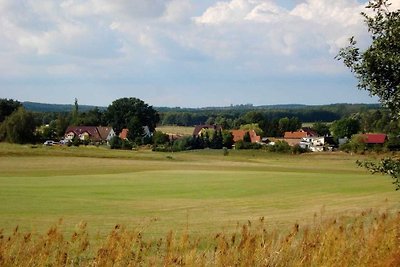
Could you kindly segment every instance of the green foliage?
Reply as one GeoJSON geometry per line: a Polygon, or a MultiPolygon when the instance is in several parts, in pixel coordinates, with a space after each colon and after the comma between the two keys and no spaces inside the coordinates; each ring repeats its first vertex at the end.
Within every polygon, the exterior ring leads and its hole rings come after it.
{"type": "MultiPolygon", "coordinates": [[[[352,71],[358,80],[358,87],[368,91],[372,95],[377,96],[382,104],[389,109],[394,117],[400,117],[400,10],[392,11],[389,10],[391,3],[387,0],[370,0],[367,8],[372,10],[372,16],[366,13],[362,13],[365,19],[372,41],[369,47],[364,51],[360,53],[360,48],[356,47],[357,43],[353,36],[350,40],[349,46],[342,48],[336,58],[343,60],[344,64],[352,71]]],[[[400,163],[398,160],[384,159],[380,163],[376,164],[369,162],[362,162],[358,164],[368,169],[373,173],[384,173],[390,175],[394,180],[396,186],[396,190],[400,189],[398,178],[399,177],[400,163]]]]}
{"type": "Polygon", "coordinates": [[[110,139],[109,144],[111,149],[121,149],[123,145],[123,141],[119,136],[115,136],[110,139]]]}
{"type": "Polygon", "coordinates": [[[359,81],[358,88],[369,91],[371,95],[378,96],[382,104],[390,109],[395,116],[400,116],[400,10],[390,11],[390,3],[386,0],[370,0],[367,8],[372,10],[372,16],[366,13],[362,13],[365,19],[372,41],[370,45],[365,51],[360,51],[353,36],[350,40],[349,46],[342,48],[337,56],[338,60],[343,60],[344,64],[351,70],[359,81]]]}
{"type": "Polygon", "coordinates": [[[358,120],[357,119],[349,118],[343,118],[345,119],[338,120],[332,123],[331,128],[330,128],[332,133],[334,137],[339,138],[345,138],[343,137],[351,138],[353,134],[355,134],[359,132],[360,128],[360,124],[358,120]]]}
{"type": "Polygon", "coordinates": [[[289,119],[288,117],[284,117],[284,118],[279,119],[278,126],[279,132],[279,136],[283,136],[285,132],[289,132],[288,131],[292,132],[296,131],[301,128],[302,124],[298,118],[297,117],[293,117],[289,119]]]}
{"type": "Polygon", "coordinates": [[[231,149],[234,144],[234,138],[231,132],[227,130],[223,130],[225,131],[222,131],[223,144],[223,146],[229,149],[231,149]]]}
{"type": "Polygon", "coordinates": [[[223,145],[223,139],[222,130],[214,130],[214,131],[211,138],[210,144],[210,148],[215,149],[222,149],[223,145]]]}
{"type": "Polygon", "coordinates": [[[96,106],[95,108],[86,112],[79,113],[76,122],[75,121],[74,125],[95,126],[106,125],[107,123],[105,119],[105,113],[98,108],[96,106]]]}
{"type": "Polygon", "coordinates": [[[287,153],[291,152],[291,148],[289,144],[287,142],[283,141],[276,141],[275,144],[267,147],[268,151],[272,152],[283,153],[287,153]]]}
{"type": "Polygon", "coordinates": [[[321,122],[317,122],[313,124],[312,129],[313,130],[319,135],[317,136],[329,136],[330,134],[330,130],[329,126],[325,123],[321,122]]]}
{"type": "Polygon", "coordinates": [[[348,152],[363,153],[365,150],[366,152],[367,147],[365,143],[364,137],[363,137],[360,135],[354,135],[350,140],[349,142],[340,146],[339,149],[343,151],[348,152]]]}
{"type": "Polygon", "coordinates": [[[34,143],[35,141],[35,136],[34,134],[36,127],[33,114],[31,112],[27,112],[23,107],[19,107],[17,111],[13,112],[10,116],[7,117],[0,127],[0,141],[6,141],[10,143],[19,143],[17,144],[34,143]]]}
{"type": "Polygon", "coordinates": [[[131,140],[139,140],[136,138],[142,138],[143,132],[143,127],[148,126],[150,131],[154,132],[156,125],[160,119],[158,113],[152,107],[145,103],[141,100],[136,98],[122,98],[114,101],[108,108],[106,114],[107,119],[110,125],[112,125],[116,133],[120,133],[124,128],[129,128],[129,134],[128,138],[131,140]]]}
{"type": "Polygon", "coordinates": [[[243,142],[247,143],[251,143],[251,139],[250,134],[249,132],[246,132],[243,137],[243,142]]]}
{"type": "Polygon", "coordinates": [[[235,143],[235,149],[241,150],[246,149],[261,149],[262,146],[260,144],[256,143],[247,142],[240,140],[235,143]]]}
{"type": "Polygon", "coordinates": [[[260,127],[258,123],[252,123],[248,124],[242,125],[240,127],[240,130],[244,130],[248,131],[253,130],[255,131],[257,135],[262,136],[264,135],[263,131],[260,127]]]}
{"type": "Polygon", "coordinates": [[[298,144],[294,145],[292,148],[291,146],[291,150],[292,154],[302,154],[307,152],[308,150],[304,148],[303,148],[298,144]]]}
{"type": "Polygon", "coordinates": [[[0,123],[4,121],[6,117],[10,115],[20,107],[22,106],[20,102],[10,99],[0,99],[0,123]]]}
{"type": "Polygon", "coordinates": [[[398,159],[385,158],[381,160],[378,163],[370,161],[357,161],[357,163],[360,167],[364,167],[366,168],[373,174],[377,173],[389,175],[393,180],[392,184],[393,183],[398,191],[400,188],[400,160],[398,159]]]}
{"type": "Polygon", "coordinates": [[[169,143],[169,135],[164,133],[160,131],[155,131],[152,138],[152,141],[154,145],[161,145],[169,143]]]}

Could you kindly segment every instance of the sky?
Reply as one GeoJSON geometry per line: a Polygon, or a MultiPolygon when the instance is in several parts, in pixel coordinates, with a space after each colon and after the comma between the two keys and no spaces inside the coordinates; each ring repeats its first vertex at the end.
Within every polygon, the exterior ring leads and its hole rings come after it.
{"type": "MultiPolygon", "coordinates": [[[[153,106],[190,107],[223,106],[242,104],[266,105],[286,104],[376,103],[378,99],[369,97],[368,92],[357,90],[357,81],[343,63],[334,59],[339,49],[347,44],[349,37],[355,36],[361,46],[367,46],[370,40],[360,12],[365,11],[366,1],[354,0],[194,0],[0,0],[0,98],[5,98],[46,103],[72,104],[76,97],[80,104],[107,106],[120,97],[136,97],[153,106]]],[[[394,1],[392,9],[400,9],[400,1],[394,1]]]]}

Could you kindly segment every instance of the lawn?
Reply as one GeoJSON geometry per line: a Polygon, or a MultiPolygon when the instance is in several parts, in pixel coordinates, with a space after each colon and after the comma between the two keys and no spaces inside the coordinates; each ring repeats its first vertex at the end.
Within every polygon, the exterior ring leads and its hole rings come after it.
{"type": "Polygon", "coordinates": [[[80,221],[86,221],[93,234],[103,235],[109,232],[115,224],[123,224],[129,227],[143,228],[147,235],[160,236],[172,229],[178,231],[187,229],[194,235],[206,235],[220,231],[235,228],[237,224],[265,216],[267,224],[275,228],[285,227],[296,222],[303,224],[310,223],[316,214],[326,216],[355,213],[369,208],[382,209],[398,209],[400,197],[387,177],[370,175],[355,165],[356,159],[367,157],[338,153],[291,155],[282,155],[256,151],[231,151],[227,157],[220,151],[207,150],[176,153],[157,153],[149,151],[114,151],[103,148],[76,148],[15,146],[0,144],[0,227],[9,233],[16,225],[25,230],[42,232],[61,218],[66,232],[72,231],[80,221]]]}

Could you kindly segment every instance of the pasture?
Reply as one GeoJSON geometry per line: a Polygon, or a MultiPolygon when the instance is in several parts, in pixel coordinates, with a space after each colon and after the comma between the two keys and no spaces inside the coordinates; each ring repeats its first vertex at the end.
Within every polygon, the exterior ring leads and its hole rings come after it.
{"type": "Polygon", "coordinates": [[[170,230],[190,232],[192,236],[205,236],[216,232],[235,229],[237,224],[264,217],[267,226],[277,229],[284,229],[296,222],[302,225],[312,223],[315,214],[328,217],[352,214],[371,208],[379,210],[390,209],[398,210],[400,195],[394,189],[389,178],[379,175],[373,176],[355,165],[355,160],[368,157],[340,153],[289,155],[274,154],[261,151],[231,151],[227,157],[220,151],[209,150],[174,153],[157,153],[149,151],[113,151],[105,148],[87,147],[35,147],[0,144],[0,228],[9,233],[17,225],[25,231],[42,232],[62,219],[65,232],[72,232],[80,221],[86,221],[92,236],[104,236],[117,224],[122,224],[130,228],[141,229],[145,235],[152,237],[164,236],[170,230]]]}

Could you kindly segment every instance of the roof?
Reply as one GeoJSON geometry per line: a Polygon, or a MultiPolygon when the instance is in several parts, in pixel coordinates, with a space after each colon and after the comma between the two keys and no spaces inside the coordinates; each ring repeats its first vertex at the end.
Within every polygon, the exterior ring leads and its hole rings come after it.
{"type": "Polygon", "coordinates": [[[318,133],[313,130],[309,127],[302,127],[300,131],[306,132],[309,137],[317,137],[318,135],[318,133]]]}
{"type": "Polygon", "coordinates": [[[304,138],[309,136],[307,132],[303,131],[298,131],[296,132],[285,132],[284,137],[284,139],[299,139],[304,138]]]}
{"type": "Polygon", "coordinates": [[[101,141],[103,140],[96,126],[69,126],[66,131],[66,134],[72,132],[76,135],[81,135],[85,133],[89,134],[91,140],[94,141],[101,141]]]}
{"type": "Polygon", "coordinates": [[[219,125],[196,125],[194,130],[193,132],[193,136],[198,136],[201,132],[204,129],[218,130],[216,131],[222,130],[222,127],[219,125]]]}
{"type": "Polygon", "coordinates": [[[108,126],[109,127],[98,126],[100,127],[92,126],[69,126],[66,131],[65,134],[67,134],[71,132],[78,136],[83,135],[81,134],[87,133],[89,136],[90,140],[95,141],[106,141],[113,128],[108,126]]]}
{"type": "Polygon", "coordinates": [[[361,136],[365,137],[364,138],[364,142],[367,144],[384,144],[387,139],[387,135],[385,134],[362,134],[361,136]]]}
{"type": "Polygon", "coordinates": [[[240,141],[243,140],[246,133],[249,132],[250,138],[252,143],[260,142],[261,141],[261,137],[257,135],[255,131],[253,130],[248,131],[246,130],[232,130],[231,133],[232,133],[234,142],[240,141]]]}
{"type": "Polygon", "coordinates": [[[99,126],[101,127],[97,127],[98,133],[99,131],[100,136],[102,139],[103,140],[107,140],[107,139],[109,135],[113,129],[112,127],[105,127],[99,126]]]}
{"type": "Polygon", "coordinates": [[[124,140],[128,139],[128,137],[129,129],[125,128],[124,128],[119,135],[120,138],[124,140]]]}

